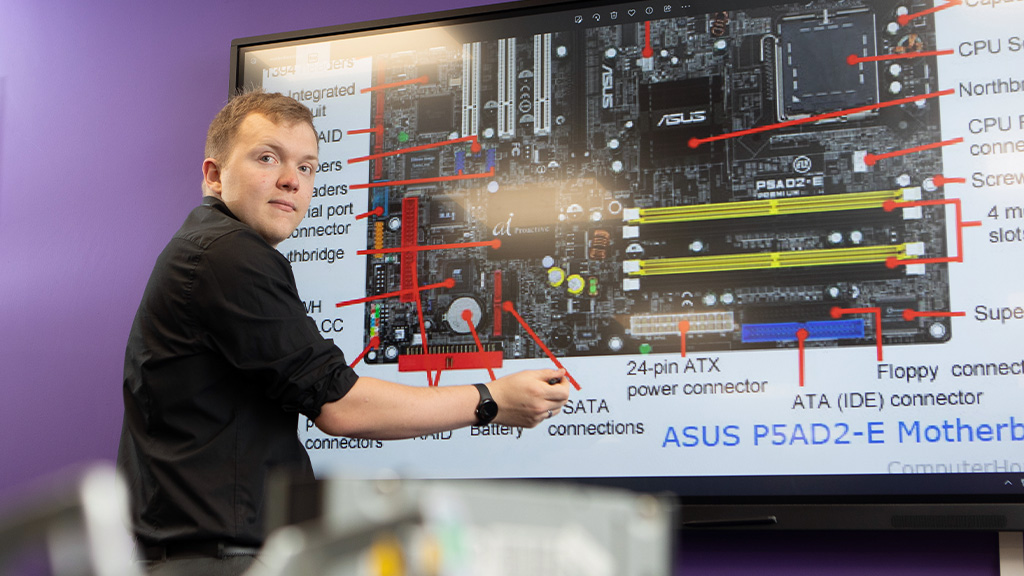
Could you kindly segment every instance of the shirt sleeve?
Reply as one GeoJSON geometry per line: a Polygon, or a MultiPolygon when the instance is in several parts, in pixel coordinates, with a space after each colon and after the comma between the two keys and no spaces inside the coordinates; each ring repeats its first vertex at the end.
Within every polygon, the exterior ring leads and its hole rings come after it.
{"type": "Polygon", "coordinates": [[[246,380],[263,387],[265,395],[286,410],[299,412],[311,419],[318,417],[324,404],[342,398],[355,383],[357,376],[333,341],[324,338],[308,315],[298,294],[289,263],[253,231],[237,231],[218,238],[204,251],[196,263],[193,284],[190,288],[197,323],[205,328],[209,345],[235,369],[243,373],[246,380]]]}

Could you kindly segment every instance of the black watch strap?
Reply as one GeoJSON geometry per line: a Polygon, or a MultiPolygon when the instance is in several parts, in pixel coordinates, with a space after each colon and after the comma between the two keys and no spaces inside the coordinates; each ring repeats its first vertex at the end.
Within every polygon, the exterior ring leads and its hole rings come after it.
{"type": "Polygon", "coordinates": [[[479,383],[474,385],[477,389],[480,396],[480,400],[475,411],[476,418],[479,425],[485,425],[490,423],[496,416],[498,412],[498,407],[485,384],[479,383]]]}

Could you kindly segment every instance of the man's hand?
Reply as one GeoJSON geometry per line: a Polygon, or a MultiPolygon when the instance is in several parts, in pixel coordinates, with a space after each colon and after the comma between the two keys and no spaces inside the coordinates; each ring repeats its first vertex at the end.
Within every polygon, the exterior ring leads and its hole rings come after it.
{"type": "Polygon", "coordinates": [[[487,385],[498,407],[498,413],[494,421],[499,424],[532,428],[559,412],[569,398],[570,390],[564,370],[543,369],[522,371],[499,378],[487,385]]]}

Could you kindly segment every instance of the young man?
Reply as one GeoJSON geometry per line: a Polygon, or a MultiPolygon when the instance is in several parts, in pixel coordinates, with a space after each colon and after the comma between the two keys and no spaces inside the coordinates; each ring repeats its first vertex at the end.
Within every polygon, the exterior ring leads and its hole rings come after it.
{"type": "Polygon", "coordinates": [[[288,261],[274,248],[299,225],[311,202],[319,145],[309,109],[284,95],[252,92],[233,98],[210,125],[203,169],[203,202],[188,217],[158,259],[135,318],[127,346],[124,377],[125,416],[117,463],[130,484],[134,531],[151,571],[236,574],[246,570],[263,540],[264,487],[268,471],[289,466],[301,477],[312,478],[311,464],[297,437],[298,416],[303,413],[327,434],[380,439],[406,438],[467,426],[492,418],[495,423],[531,428],[559,411],[569,397],[568,385],[558,370],[529,370],[502,377],[484,386],[411,387],[355,374],[338,348],[320,335],[300,300],[288,261]]]}

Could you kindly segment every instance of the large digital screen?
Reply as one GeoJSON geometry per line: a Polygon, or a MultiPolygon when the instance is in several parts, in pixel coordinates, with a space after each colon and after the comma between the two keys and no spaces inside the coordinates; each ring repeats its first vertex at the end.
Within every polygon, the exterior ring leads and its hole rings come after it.
{"type": "Polygon", "coordinates": [[[293,96],[312,109],[321,145],[313,202],[304,222],[278,249],[290,260],[310,316],[362,374],[424,387],[480,382],[524,368],[564,366],[575,390],[563,413],[531,430],[491,424],[393,443],[328,437],[305,421],[298,431],[318,472],[376,476],[384,470],[419,478],[612,478],[694,497],[903,496],[1019,500],[1024,494],[1024,234],[1024,33],[1024,2],[1007,0],[828,0],[806,2],[526,2],[234,41],[232,89],[259,87],[293,96]]]}

